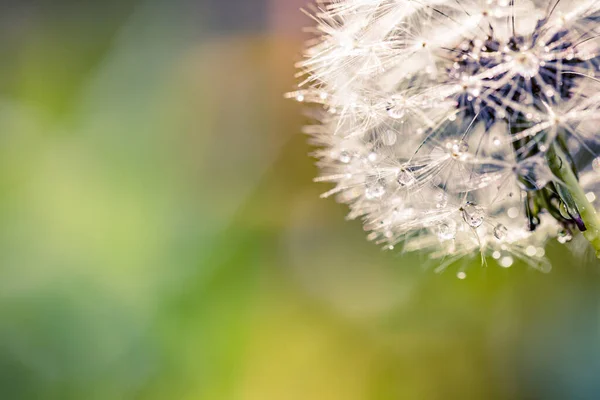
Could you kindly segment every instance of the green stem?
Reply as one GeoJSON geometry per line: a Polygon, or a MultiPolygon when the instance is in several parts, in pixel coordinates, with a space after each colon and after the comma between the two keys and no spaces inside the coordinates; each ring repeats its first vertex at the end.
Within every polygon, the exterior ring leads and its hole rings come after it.
{"type": "Polygon", "coordinates": [[[557,184],[567,190],[570,198],[568,202],[573,202],[577,210],[587,229],[582,233],[595,249],[597,257],[600,258],[600,218],[592,204],[588,200],[585,193],[580,185],[577,177],[569,164],[567,155],[564,152],[557,144],[553,144],[547,154],[548,163],[550,168],[556,177],[561,180],[557,184]]]}

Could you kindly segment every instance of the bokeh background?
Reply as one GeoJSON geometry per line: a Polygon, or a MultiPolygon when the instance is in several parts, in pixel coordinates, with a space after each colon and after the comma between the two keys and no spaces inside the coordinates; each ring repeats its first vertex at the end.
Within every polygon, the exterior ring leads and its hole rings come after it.
{"type": "Polygon", "coordinates": [[[307,19],[298,10],[305,0],[79,0],[13,0],[0,3],[0,399],[305,400],[487,399],[596,399],[600,397],[600,264],[589,257],[579,257],[556,245],[549,249],[555,270],[545,275],[518,263],[507,269],[473,263],[465,280],[457,280],[455,270],[434,274],[424,256],[386,253],[366,241],[359,222],[344,222],[345,207],[317,198],[327,188],[310,182],[316,171],[300,128],[305,121],[300,106],[283,98],[282,93],[295,87],[293,63],[299,59],[307,19]]]}

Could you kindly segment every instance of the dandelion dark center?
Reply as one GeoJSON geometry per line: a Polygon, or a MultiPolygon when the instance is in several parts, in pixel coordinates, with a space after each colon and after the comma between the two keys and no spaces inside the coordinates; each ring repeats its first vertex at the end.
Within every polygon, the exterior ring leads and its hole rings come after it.
{"type": "Polygon", "coordinates": [[[554,105],[572,98],[578,82],[585,77],[588,70],[591,76],[598,67],[598,59],[594,56],[587,56],[577,53],[577,43],[573,43],[572,36],[567,29],[551,32],[546,26],[546,20],[539,20],[534,32],[528,36],[514,35],[505,44],[491,35],[484,40],[474,39],[465,42],[451,52],[454,56],[454,65],[448,71],[451,78],[461,81],[464,90],[457,95],[457,108],[468,118],[480,117],[489,127],[499,120],[514,122],[534,119],[535,115],[523,112],[524,106],[542,111],[549,105],[554,105]]]}
{"type": "MultiPolygon", "coordinates": [[[[539,20],[532,34],[528,36],[514,35],[505,44],[490,34],[485,40],[475,39],[464,42],[454,52],[454,64],[449,70],[450,77],[462,82],[462,90],[457,95],[456,106],[466,121],[481,119],[488,129],[501,120],[509,123],[511,135],[516,136],[540,122],[540,116],[545,114],[551,108],[572,99],[581,86],[580,81],[585,78],[595,76],[598,66],[598,56],[579,53],[570,30],[547,27],[547,20],[539,20]]],[[[540,222],[538,215],[540,204],[565,226],[575,225],[582,230],[586,229],[577,212],[564,212],[565,205],[557,193],[557,187],[548,180],[525,174],[518,174],[524,190],[531,192],[525,206],[529,219],[529,230],[535,230],[540,222]]],[[[525,135],[512,143],[518,160],[522,162],[545,153],[548,149],[544,140],[525,135]]],[[[560,117],[556,116],[553,121],[555,126],[561,126],[560,117]]],[[[531,169],[535,176],[540,169],[531,169]]]]}

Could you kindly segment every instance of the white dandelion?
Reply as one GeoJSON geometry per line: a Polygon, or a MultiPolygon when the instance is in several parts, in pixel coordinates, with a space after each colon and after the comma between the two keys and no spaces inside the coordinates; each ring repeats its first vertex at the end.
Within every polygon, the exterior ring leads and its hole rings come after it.
{"type": "Polygon", "coordinates": [[[406,251],[428,251],[442,269],[462,257],[494,258],[501,267],[510,267],[517,258],[542,269],[549,268],[544,249],[549,240],[569,241],[580,230],[600,255],[600,221],[593,206],[600,194],[600,111],[600,1],[587,0],[321,0],[308,13],[316,23],[315,38],[308,44],[304,59],[299,64],[300,89],[288,95],[297,101],[318,104],[317,124],[307,127],[322,174],[315,180],[335,185],[323,197],[333,196],[350,207],[349,218],[362,218],[370,239],[390,250],[401,244],[406,251]]]}

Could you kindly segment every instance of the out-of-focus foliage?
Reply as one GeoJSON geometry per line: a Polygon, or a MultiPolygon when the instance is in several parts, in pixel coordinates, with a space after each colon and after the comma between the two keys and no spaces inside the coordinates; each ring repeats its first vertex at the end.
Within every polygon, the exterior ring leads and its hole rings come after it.
{"type": "Polygon", "coordinates": [[[310,182],[316,171],[305,156],[310,150],[299,130],[302,123],[298,106],[281,98],[293,84],[293,65],[302,41],[280,31],[269,31],[264,18],[262,33],[251,23],[240,24],[244,29],[214,29],[217,2],[131,2],[17,2],[3,10],[0,41],[4,50],[0,78],[0,395],[1,399],[131,399],[274,400],[595,398],[600,348],[598,325],[599,284],[598,265],[549,250],[557,268],[548,276],[516,264],[511,269],[473,268],[464,282],[451,274],[435,275],[418,257],[387,254],[365,241],[357,223],[343,222],[344,207],[317,198],[322,188],[310,182]]]}

